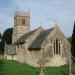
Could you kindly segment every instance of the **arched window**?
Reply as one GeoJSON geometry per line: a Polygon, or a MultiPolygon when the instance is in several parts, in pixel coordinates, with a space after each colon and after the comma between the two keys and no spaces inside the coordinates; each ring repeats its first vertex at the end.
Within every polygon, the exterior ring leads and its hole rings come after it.
{"type": "Polygon", "coordinates": [[[56,39],[56,54],[58,54],[58,39],[56,39]]]}
{"type": "Polygon", "coordinates": [[[60,53],[60,41],[59,43],[59,55],[60,53]]]}
{"type": "Polygon", "coordinates": [[[55,41],[54,43],[54,55],[55,53],[55,41]]]}
{"type": "Polygon", "coordinates": [[[61,53],[60,50],[60,42],[57,38],[54,42],[54,54],[60,54],[61,53]]]}

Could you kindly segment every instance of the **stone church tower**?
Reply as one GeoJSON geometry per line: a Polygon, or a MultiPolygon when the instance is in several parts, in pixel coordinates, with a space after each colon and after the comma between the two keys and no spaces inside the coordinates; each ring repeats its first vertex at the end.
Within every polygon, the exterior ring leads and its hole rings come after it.
{"type": "Polygon", "coordinates": [[[14,25],[12,38],[12,42],[13,44],[16,40],[17,42],[17,38],[18,39],[26,33],[28,33],[30,30],[30,13],[24,12],[16,12],[15,16],[14,17],[14,25]]]}

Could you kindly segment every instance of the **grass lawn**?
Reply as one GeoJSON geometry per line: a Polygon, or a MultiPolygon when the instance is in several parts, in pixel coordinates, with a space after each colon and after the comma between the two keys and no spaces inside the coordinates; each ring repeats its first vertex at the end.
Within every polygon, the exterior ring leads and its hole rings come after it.
{"type": "MultiPolygon", "coordinates": [[[[22,64],[15,61],[11,61],[5,60],[7,61],[0,61],[0,69],[3,73],[3,75],[39,75],[39,73],[40,69],[39,68],[35,68],[30,66],[26,64],[22,64]]],[[[45,68],[44,73],[45,71],[45,75],[64,75],[65,74],[67,70],[66,66],[62,66],[64,67],[49,67],[45,68]]],[[[75,65],[73,65],[72,69],[73,75],[75,75],[75,65]]]]}

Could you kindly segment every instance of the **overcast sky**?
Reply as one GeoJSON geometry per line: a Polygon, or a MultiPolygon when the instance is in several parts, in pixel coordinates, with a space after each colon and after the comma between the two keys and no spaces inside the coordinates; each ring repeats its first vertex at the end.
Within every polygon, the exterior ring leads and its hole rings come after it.
{"type": "Polygon", "coordinates": [[[32,30],[38,27],[41,26],[46,29],[50,28],[54,26],[54,22],[57,21],[59,27],[62,31],[67,37],[70,36],[71,36],[73,29],[74,22],[75,18],[75,0],[0,0],[0,32],[3,33],[6,28],[13,27],[14,25],[14,19],[13,19],[15,12],[20,11],[22,11],[29,12],[30,9],[30,16],[31,16],[30,19],[31,30],[32,30]],[[42,23],[40,26],[40,21],[42,23]]]}

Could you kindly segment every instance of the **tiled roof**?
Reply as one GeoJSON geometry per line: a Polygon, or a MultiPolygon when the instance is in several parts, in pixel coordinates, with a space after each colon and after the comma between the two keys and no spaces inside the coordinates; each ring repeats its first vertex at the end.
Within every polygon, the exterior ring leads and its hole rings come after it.
{"type": "Polygon", "coordinates": [[[37,37],[32,43],[29,47],[29,49],[34,48],[41,48],[41,46],[43,42],[46,38],[51,32],[53,29],[53,28],[46,30],[41,32],[37,37]]]}
{"type": "Polygon", "coordinates": [[[45,30],[41,27],[38,28],[30,32],[25,34],[14,43],[15,44],[20,44],[25,43],[26,40],[35,32],[40,29],[41,29],[45,30]]]}
{"type": "MultiPolygon", "coordinates": [[[[46,38],[51,32],[54,28],[52,28],[50,29],[41,31],[37,37],[36,37],[32,43],[31,41],[31,45],[30,43],[29,49],[34,48],[41,48],[41,46],[43,42],[46,38]]],[[[15,44],[20,44],[25,43],[26,40],[35,32],[40,28],[36,29],[24,35],[15,42],[15,44]]]]}
{"type": "Polygon", "coordinates": [[[26,42],[24,41],[28,39],[27,38],[31,36],[37,29],[35,30],[25,34],[14,43],[15,44],[20,44],[26,42]]]}

